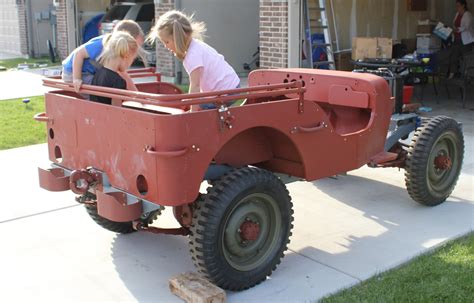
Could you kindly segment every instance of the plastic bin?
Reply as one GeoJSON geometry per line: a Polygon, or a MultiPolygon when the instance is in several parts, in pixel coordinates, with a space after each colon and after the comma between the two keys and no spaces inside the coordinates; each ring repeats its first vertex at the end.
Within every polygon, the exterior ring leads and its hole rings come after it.
{"type": "Polygon", "coordinates": [[[403,86],[403,96],[402,101],[403,99],[403,104],[410,104],[413,94],[414,87],[412,86],[403,86]]]}

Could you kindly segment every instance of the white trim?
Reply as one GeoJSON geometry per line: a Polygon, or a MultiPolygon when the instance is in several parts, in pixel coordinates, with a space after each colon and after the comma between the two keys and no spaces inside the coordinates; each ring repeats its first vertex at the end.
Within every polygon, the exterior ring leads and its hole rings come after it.
{"type": "Polygon", "coordinates": [[[291,68],[299,67],[301,51],[300,46],[300,32],[301,34],[300,25],[300,12],[301,14],[300,3],[302,3],[298,0],[289,0],[288,3],[288,67],[291,68]]]}

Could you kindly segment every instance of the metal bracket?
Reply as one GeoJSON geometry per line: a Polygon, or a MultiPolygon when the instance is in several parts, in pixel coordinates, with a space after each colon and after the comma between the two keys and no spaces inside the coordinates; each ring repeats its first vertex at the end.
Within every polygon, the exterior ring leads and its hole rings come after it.
{"type": "Polygon", "coordinates": [[[218,110],[219,120],[219,124],[220,130],[221,132],[227,129],[232,129],[232,122],[235,118],[230,112],[228,107],[222,104],[218,110]]]}
{"type": "Polygon", "coordinates": [[[300,114],[304,112],[304,97],[303,93],[299,93],[298,108],[298,113],[300,113],[300,114]]]}

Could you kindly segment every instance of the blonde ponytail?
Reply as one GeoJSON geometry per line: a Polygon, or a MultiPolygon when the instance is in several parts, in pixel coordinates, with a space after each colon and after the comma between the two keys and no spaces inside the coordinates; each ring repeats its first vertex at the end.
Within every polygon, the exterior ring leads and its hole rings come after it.
{"type": "Polygon", "coordinates": [[[191,38],[194,38],[202,40],[206,29],[204,22],[197,22],[193,21],[193,16],[188,16],[181,12],[176,10],[172,10],[167,12],[160,17],[146,38],[146,43],[154,43],[159,38],[159,34],[162,33],[173,38],[176,48],[176,57],[181,60],[183,60],[185,56],[191,40],[191,38]]]}
{"type": "Polygon", "coordinates": [[[106,37],[104,47],[102,52],[98,59],[101,64],[104,64],[108,61],[117,58],[124,58],[133,52],[137,51],[138,45],[135,39],[127,32],[117,31],[118,32],[113,32],[110,36],[106,37]]]}
{"type": "MultiPolygon", "coordinates": [[[[193,38],[200,39],[198,40],[203,40],[205,32],[207,31],[206,26],[204,22],[197,22],[193,21],[191,22],[192,28],[192,32],[193,38]]],[[[193,16],[190,17],[193,18],[193,16]]]]}

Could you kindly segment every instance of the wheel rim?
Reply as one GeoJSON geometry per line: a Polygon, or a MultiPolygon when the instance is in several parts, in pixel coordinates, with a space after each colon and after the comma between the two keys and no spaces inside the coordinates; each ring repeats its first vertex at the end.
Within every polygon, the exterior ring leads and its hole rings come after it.
{"type": "Polygon", "coordinates": [[[428,160],[427,175],[427,183],[431,190],[435,192],[442,193],[452,186],[453,182],[456,180],[459,164],[458,158],[459,152],[456,142],[456,138],[455,134],[451,132],[447,132],[438,138],[438,139],[433,146],[428,160]]]}
{"type": "Polygon", "coordinates": [[[225,258],[230,265],[237,270],[244,271],[248,271],[258,267],[266,261],[279,247],[279,242],[283,231],[282,224],[281,213],[277,203],[271,196],[263,193],[255,193],[245,197],[238,202],[229,214],[224,227],[224,231],[222,235],[222,245],[225,258]]]}

